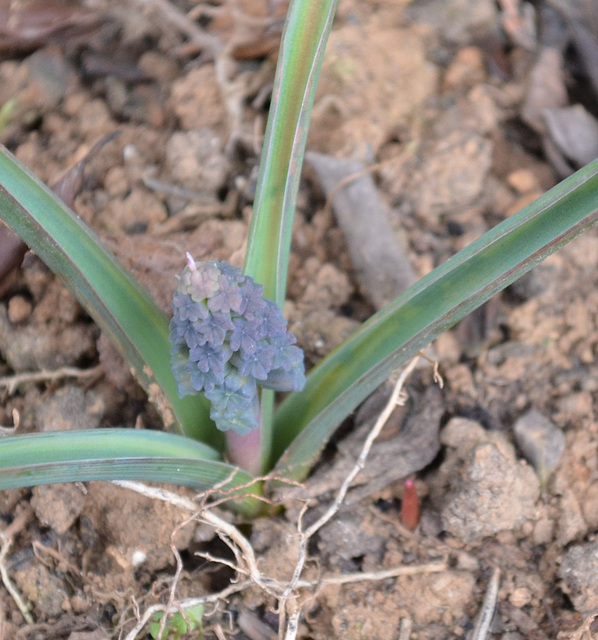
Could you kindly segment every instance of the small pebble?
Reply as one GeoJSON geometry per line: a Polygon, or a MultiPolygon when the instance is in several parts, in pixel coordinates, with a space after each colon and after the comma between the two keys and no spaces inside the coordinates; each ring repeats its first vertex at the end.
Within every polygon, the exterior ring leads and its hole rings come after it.
{"type": "Polygon", "coordinates": [[[478,559],[473,555],[464,551],[461,551],[456,554],[456,559],[455,568],[465,571],[469,571],[473,573],[479,570],[480,567],[478,559]]]}
{"type": "Polygon", "coordinates": [[[120,166],[110,168],[110,169],[107,173],[104,182],[104,188],[111,197],[124,198],[130,190],[131,186],[129,178],[126,169],[120,166]]]}
{"type": "Polygon", "coordinates": [[[533,539],[535,544],[548,544],[553,539],[554,531],[554,521],[547,518],[542,518],[535,523],[533,534],[533,539]]]}
{"type": "Polygon", "coordinates": [[[104,397],[94,391],[86,391],[75,385],[68,385],[47,396],[45,402],[39,404],[35,410],[35,420],[40,431],[64,431],[69,430],[92,429],[98,427],[104,414],[105,402],[104,397]]]}
{"type": "Polygon", "coordinates": [[[16,295],[11,298],[8,304],[8,317],[11,323],[15,324],[23,322],[28,319],[32,311],[32,305],[24,296],[16,295]]]}
{"type": "Polygon", "coordinates": [[[80,596],[74,595],[71,599],[70,603],[72,611],[76,614],[80,614],[85,613],[89,610],[90,606],[89,602],[80,596]]]}
{"type": "Polygon", "coordinates": [[[565,435],[551,421],[536,410],[532,409],[518,419],[514,426],[514,436],[517,444],[526,458],[535,469],[542,485],[545,485],[551,472],[557,465],[564,450],[565,444],[565,435]]]}
{"type": "Polygon", "coordinates": [[[516,588],[511,594],[509,598],[510,603],[514,605],[515,607],[520,608],[530,603],[532,599],[532,595],[529,589],[525,587],[516,588]]]}
{"type": "Polygon", "coordinates": [[[51,528],[58,534],[64,534],[70,528],[81,513],[85,504],[85,496],[75,484],[55,484],[33,487],[31,504],[40,523],[51,528]]]}
{"type": "Polygon", "coordinates": [[[571,489],[566,489],[560,499],[560,516],[558,521],[557,540],[563,547],[572,541],[582,538],[587,532],[588,528],[583,516],[580,505],[574,493],[571,489]]]}
{"type": "Polygon", "coordinates": [[[563,559],[560,570],[563,591],[568,594],[576,610],[582,614],[598,608],[598,541],[572,546],[563,559]]]}
{"type": "Polygon", "coordinates": [[[463,86],[470,86],[484,81],[486,75],[484,57],[482,52],[478,47],[469,46],[459,50],[447,70],[444,83],[447,89],[463,86]]]}
{"type": "Polygon", "coordinates": [[[536,176],[532,170],[524,168],[520,168],[510,173],[507,177],[507,181],[510,187],[520,194],[524,194],[541,190],[536,176]]]}
{"type": "Polygon", "coordinates": [[[531,534],[533,530],[533,526],[532,522],[528,521],[523,524],[521,528],[520,534],[518,537],[522,538],[523,537],[527,538],[531,534]]]}
{"type": "Polygon", "coordinates": [[[512,530],[520,526],[533,515],[535,504],[539,496],[539,487],[533,471],[530,466],[518,463],[508,444],[497,438],[496,443],[485,443],[474,447],[458,477],[452,479],[453,488],[444,499],[441,509],[441,516],[444,529],[467,543],[480,540],[488,535],[497,535],[497,539],[503,544],[512,544],[516,539],[512,530]]]}
{"type": "Polygon", "coordinates": [[[166,145],[166,160],[174,182],[186,188],[210,195],[215,194],[225,183],[230,169],[228,160],[223,152],[223,145],[222,141],[215,131],[208,127],[202,127],[188,132],[176,132],[171,136],[166,145]]]}
{"type": "Polygon", "coordinates": [[[147,554],[142,549],[134,550],[131,556],[131,564],[133,567],[137,567],[145,562],[147,558],[147,554]]]}

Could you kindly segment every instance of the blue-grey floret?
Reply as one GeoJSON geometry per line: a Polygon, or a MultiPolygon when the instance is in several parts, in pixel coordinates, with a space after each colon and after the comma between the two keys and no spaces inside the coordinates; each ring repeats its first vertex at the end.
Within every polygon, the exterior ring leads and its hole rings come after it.
{"type": "Polygon", "coordinates": [[[258,386],[279,391],[299,391],[305,384],[303,353],[295,344],[296,338],[287,331],[287,323],[277,305],[263,296],[263,286],[256,283],[251,277],[242,275],[242,270],[223,261],[195,262],[188,253],[188,265],[179,278],[179,284],[172,303],[173,315],[170,325],[171,353],[171,364],[180,397],[203,391],[211,403],[211,417],[221,431],[231,429],[243,433],[259,426],[258,386]]]}

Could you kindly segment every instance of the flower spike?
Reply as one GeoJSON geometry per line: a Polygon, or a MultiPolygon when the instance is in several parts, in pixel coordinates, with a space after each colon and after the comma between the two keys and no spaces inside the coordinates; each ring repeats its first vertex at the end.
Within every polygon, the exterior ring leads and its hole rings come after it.
{"type": "Polygon", "coordinates": [[[245,433],[259,425],[258,386],[279,391],[300,391],[305,383],[303,351],[295,345],[296,338],[287,331],[287,323],[277,305],[263,296],[263,287],[237,268],[224,261],[195,262],[191,255],[187,253],[187,265],[179,279],[179,284],[173,299],[173,317],[170,324],[171,364],[180,397],[203,391],[212,404],[211,416],[219,429],[245,433]]]}

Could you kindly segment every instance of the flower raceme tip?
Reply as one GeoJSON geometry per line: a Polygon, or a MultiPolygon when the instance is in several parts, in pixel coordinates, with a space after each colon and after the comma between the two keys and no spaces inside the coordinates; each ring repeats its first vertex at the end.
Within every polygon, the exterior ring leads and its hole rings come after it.
{"type": "Polygon", "coordinates": [[[305,383],[303,351],[295,345],[296,339],[287,329],[287,323],[277,305],[263,296],[263,286],[225,261],[196,262],[187,252],[187,265],[179,278],[178,286],[173,298],[173,316],[170,324],[171,364],[180,397],[202,391],[211,403],[211,416],[220,430],[233,429],[241,434],[259,426],[258,386],[279,391],[300,391],[305,383]]]}

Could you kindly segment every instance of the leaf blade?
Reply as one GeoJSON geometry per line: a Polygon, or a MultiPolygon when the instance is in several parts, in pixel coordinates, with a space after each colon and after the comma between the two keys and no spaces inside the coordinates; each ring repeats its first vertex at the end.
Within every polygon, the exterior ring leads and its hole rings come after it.
{"type": "MultiPolygon", "coordinates": [[[[244,273],[264,285],[264,295],[273,300],[282,308],[285,297],[292,232],[298,190],[312,108],[326,44],[336,9],[337,0],[292,0],[286,18],[275,76],[271,106],[266,130],[246,251],[244,273]]],[[[274,393],[264,389],[261,393],[260,462],[263,471],[267,470],[272,447],[272,413],[274,393]]]]}
{"type": "Polygon", "coordinates": [[[265,136],[243,271],[265,286],[264,294],[282,307],[285,296],[293,221],[309,123],[324,52],[336,10],[337,0],[292,0],[287,14],[274,83],[272,102],[265,136]]]}
{"type": "Polygon", "coordinates": [[[100,239],[42,183],[5,149],[0,146],[0,217],[17,233],[62,280],[96,322],[110,337],[127,362],[132,366],[140,382],[150,396],[158,396],[161,389],[166,396],[168,403],[162,401],[161,413],[186,434],[214,444],[223,442],[209,419],[208,402],[201,397],[179,399],[170,366],[170,348],[167,319],[150,296],[105,247],[100,239]]]}
{"type": "MultiPolygon", "coordinates": [[[[61,482],[105,480],[131,480],[161,482],[204,490],[219,484],[222,491],[234,491],[235,487],[254,485],[253,488],[244,488],[242,493],[258,495],[261,489],[251,475],[221,461],[219,453],[206,445],[181,436],[164,432],[116,428],[54,432],[10,436],[0,440],[0,490],[61,482]]],[[[254,499],[246,498],[235,503],[235,507],[248,517],[256,516],[260,504],[254,499]]]]}
{"type": "Polygon", "coordinates": [[[403,365],[431,341],[553,252],[598,222],[598,161],[595,161],[555,187],[536,201],[496,227],[433,271],[371,318],[347,340],[321,362],[309,375],[305,391],[287,397],[276,414],[274,423],[276,448],[273,454],[281,456],[274,468],[280,477],[303,479],[337,425],[395,369],[403,365]]]}

